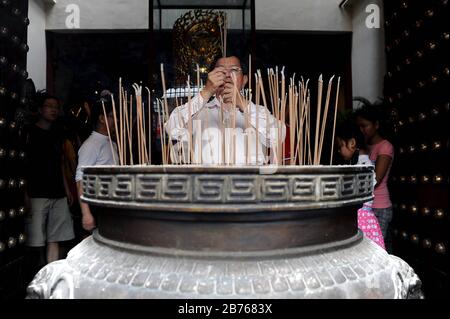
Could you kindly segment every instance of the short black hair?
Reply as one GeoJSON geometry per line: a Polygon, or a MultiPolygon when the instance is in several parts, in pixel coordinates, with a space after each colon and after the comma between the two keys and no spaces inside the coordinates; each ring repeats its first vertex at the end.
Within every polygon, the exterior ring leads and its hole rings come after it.
{"type": "Polygon", "coordinates": [[[102,97],[96,101],[94,103],[91,110],[91,121],[94,129],[96,129],[97,128],[100,115],[104,115],[103,109],[103,105],[104,106],[106,114],[108,115],[109,114],[113,111],[112,100],[111,96],[104,96],[102,97]]]}
{"type": "Polygon", "coordinates": [[[55,96],[46,92],[45,90],[41,90],[36,93],[34,98],[34,102],[36,109],[42,108],[46,100],[50,99],[54,99],[55,100],[59,103],[59,99],[55,96]]]}
{"type": "Polygon", "coordinates": [[[362,106],[362,107],[355,110],[354,112],[354,116],[355,118],[360,117],[373,123],[380,123],[382,120],[382,116],[379,111],[375,107],[367,106],[362,106]]]}
{"type": "MultiPolygon", "coordinates": [[[[248,56],[247,59],[241,57],[241,56],[237,54],[233,54],[231,55],[225,57],[225,58],[236,57],[240,62],[241,67],[243,74],[247,74],[248,71],[247,66],[247,64],[248,56]]],[[[224,57],[220,55],[214,59],[209,68],[209,72],[213,71],[219,59],[224,58],[224,57]]]]}
{"type": "Polygon", "coordinates": [[[360,97],[356,97],[352,100],[357,101],[363,103],[361,107],[353,111],[353,116],[356,120],[359,117],[366,120],[371,122],[374,124],[378,123],[379,126],[378,129],[379,134],[385,138],[389,138],[391,135],[389,124],[389,120],[387,114],[387,108],[383,100],[378,100],[373,103],[369,102],[367,99],[360,97]]]}
{"type": "Polygon", "coordinates": [[[360,129],[353,120],[347,120],[338,124],[338,125],[336,129],[336,137],[341,139],[347,142],[351,139],[354,138],[356,142],[356,147],[360,149],[364,149],[366,148],[364,136],[361,131],[360,129]]]}

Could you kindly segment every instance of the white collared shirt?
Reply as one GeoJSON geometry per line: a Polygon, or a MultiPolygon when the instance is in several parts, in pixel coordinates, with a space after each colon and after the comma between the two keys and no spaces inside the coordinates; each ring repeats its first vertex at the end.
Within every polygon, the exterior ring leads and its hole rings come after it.
{"type": "Polygon", "coordinates": [[[215,98],[211,101],[206,103],[200,93],[191,99],[190,105],[191,111],[189,112],[189,102],[174,109],[165,125],[166,132],[176,146],[174,147],[186,160],[189,140],[189,113],[192,117],[192,142],[194,146],[194,158],[193,163],[202,164],[235,164],[239,165],[252,164],[262,164],[267,163],[265,148],[276,148],[278,134],[284,140],[286,133],[286,127],[272,115],[268,109],[250,102],[248,108],[249,112],[247,116],[238,109],[234,109],[235,119],[235,129],[233,130],[233,112],[221,112],[220,102],[215,98]],[[235,132],[235,147],[233,147],[233,131],[235,132]],[[260,133],[256,137],[256,129],[260,133]],[[249,125],[245,126],[248,120],[249,125]]]}

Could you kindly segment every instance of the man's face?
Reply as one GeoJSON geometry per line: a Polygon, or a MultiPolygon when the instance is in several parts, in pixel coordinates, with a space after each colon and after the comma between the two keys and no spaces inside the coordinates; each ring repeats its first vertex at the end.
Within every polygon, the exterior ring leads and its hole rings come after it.
{"type": "MultiPolygon", "coordinates": [[[[246,78],[243,73],[239,59],[234,56],[230,56],[232,57],[227,57],[221,58],[217,61],[216,65],[216,69],[222,69],[226,77],[225,82],[229,83],[233,83],[233,79],[235,81],[237,90],[241,90],[246,83],[246,78]]],[[[219,96],[221,96],[225,86],[220,86],[216,93],[219,96]]]]}
{"type": "Polygon", "coordinates": [[[109,129],[112,135],[115,131],[115,125],[113,112],[111,112],[107,114],[107,122],[109,129]]]}
{"type": "Polygon", "coordinates": [[[40,115],[41,117],[49,122],[53,122],[54,121],[58,118],[60,109],[59,106],[58,101],[52,98],[47,98],[44,102],[42,106],[39,110],[40,115]]]}

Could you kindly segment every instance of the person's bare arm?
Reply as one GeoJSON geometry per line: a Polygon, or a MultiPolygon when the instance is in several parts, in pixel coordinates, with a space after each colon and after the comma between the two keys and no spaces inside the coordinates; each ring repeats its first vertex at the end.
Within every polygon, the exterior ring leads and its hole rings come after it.
{"type": "Polygon", "coordinates": [[[380,185],[382,180],[385,176],[389,168],[392,159],[390,156],[386,155],[379,155],[376,160],[375,167],[376,180],[378,181],[376,185],[375,184],[375,188],[379,185],[380,185]]]}
{"type": "Polygon", "coordinates": [[[92,231],[95,227],[95,221],[92,215],[88,204],[82,202],[81,197],[83,190],[82,181],[78,181],[77,184],[78,198],[82,214],[82,225],[84,229],[88,231],[92,231]]]}

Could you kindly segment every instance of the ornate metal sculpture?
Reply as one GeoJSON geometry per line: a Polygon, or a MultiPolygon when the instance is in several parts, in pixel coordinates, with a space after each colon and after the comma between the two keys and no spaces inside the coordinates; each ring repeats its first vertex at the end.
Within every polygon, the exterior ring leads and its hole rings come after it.
{"type": "Polygon", "coordinates": [[[178,19],[175,23],[173,29],[173,39],[176,70],[176,84],[184,86],[187,79],[187,75],[190,74],[192,79],[195,79],[196,65],[198,64],[204,74],[216,57],[221,55],[221,36],[220,31],[221,25],[224,20],[224,13],[211,10],[202,10],[198,9],[189,11],[178,19]]]}
{"type": "Polygon", "coordinates": [[[28,298],[316,298],[421,298],[420,280],[404,261],[389,254],[357,230],[356,211],[363,202],[371,199],[373,168],[357,166],[303,167],[282,167],[272,174],[261,174],[258,167],[141,166],[137,167],[93,167],[84,169],[83,200],[89,203],[97,219],[98,231],[71,250],[67,259],[51,263],[40,271],[28,288],[28,298]]]}

